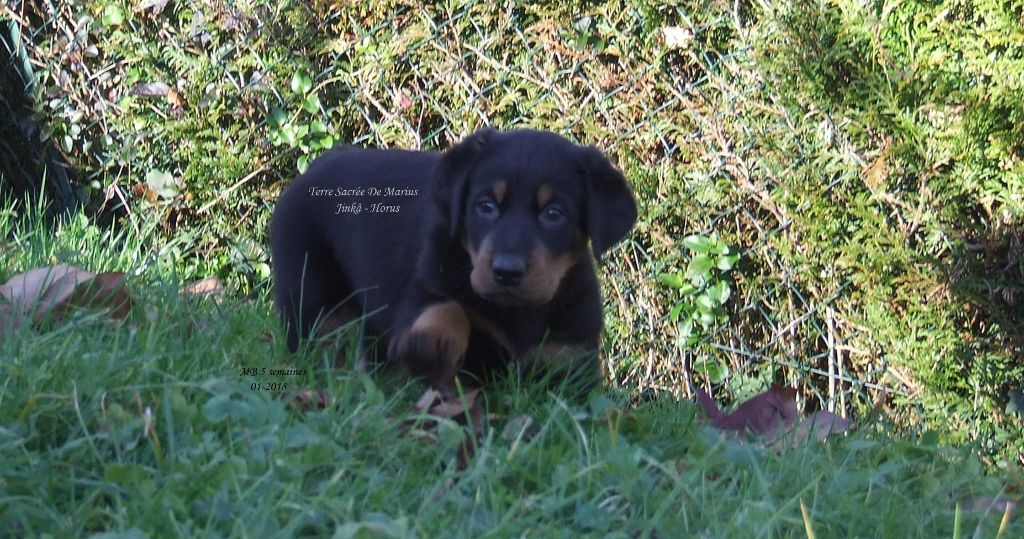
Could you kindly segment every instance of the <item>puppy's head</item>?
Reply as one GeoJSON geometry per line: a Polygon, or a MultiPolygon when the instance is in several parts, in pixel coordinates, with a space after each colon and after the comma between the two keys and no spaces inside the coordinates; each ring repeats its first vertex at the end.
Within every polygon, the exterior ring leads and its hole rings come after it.
{"type": "Polygon", "coordinates": [[[474,292],[483,298],[506,305],[538,305],[546,303],[554,297],[564,276],[586,252],[588,238],[596,258],[626,235],[637,218],[635,201],[623,176],[597,148],[578,146],[555,134],[541,131],[521,130],[502,133],[484,128],[444,154],[437,170],[434,196],[448,225],[451,239],[462,243],[472,262],[470,281],[474,292]]]}

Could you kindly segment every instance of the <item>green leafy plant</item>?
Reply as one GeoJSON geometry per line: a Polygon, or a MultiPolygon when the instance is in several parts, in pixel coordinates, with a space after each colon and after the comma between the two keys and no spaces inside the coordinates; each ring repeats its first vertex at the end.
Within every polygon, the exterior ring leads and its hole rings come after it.
{"type": "Polygon", "coordinates": [[[273,108],[268,115],[269,135],[270,141],[277,146],[286,146],[299,149],[303,154],[297,159],[297,167],[300,173],[305,171],[311,160],[317,156],[320,151],[331,148],[337,139],[332,130],[318,117],[322,107],[320,100],[313,87],[313,81],[308,74],[300,70],[293,75],[290,85],[292,95],[299,99],[300,109],[289,114],[279,107],[273,108]]]}
{"type": "Polygon", "coordinates": [[[715,324],[723,323],[728,319],[723,307],[733,292],[728,275],[741,256],[714,234],[712,236],[692,235],[683,239],[682,244],[691,254],[685,272],[661,273],[657,278],[664,286],[678,291],[681,296],[669,313],[669,318],[677,325],[679,342],[685,348],[693,347],[715,324]]]}

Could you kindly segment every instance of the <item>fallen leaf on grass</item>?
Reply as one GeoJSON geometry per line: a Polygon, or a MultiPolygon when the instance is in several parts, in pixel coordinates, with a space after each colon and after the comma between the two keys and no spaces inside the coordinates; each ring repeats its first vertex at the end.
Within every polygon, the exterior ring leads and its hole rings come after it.
{"type": "Polygon", "coordinates": [[[31,316],[35,323],[47,318],[60,318],[72,307],[109,309],[113,318],[124,319],[131,310],[131,299],[124,285],[124,274],[119,272],[107,272],[96,275],[73,266],[57,265],[33,269],[13,277],[0,287],[0,295],[24,316],[31,316]]]}
{"type": "Polygon", "coordinates": [[[778,429],[767,436],[769,445],[778,450],[786,448],[795,448],[809,439],[813,438],[819,441],[824,441],[829,435],[845,433],[852,425],[851,421],[828,411],[819,411],[812,414],[798,423],[795,429],[778,429]]]}
{"type": "Polygon", "coordinates": [[[721,430],[734,431],[743,431],[749,429],[758,434],[768,434],[782,427],[791,427],[797,418],[796,404],[794,400],[796,389],[773,385],[770,389],[742,403],[732,412],[728,414],[723,413],[707,393],[701,389],[697,389],[697,401],[712,420],[712,425],[721,430]]]}
{"type": "Polygon", "coordinates": [[[169,2],[169,0],[142,0],[135,7],[136,11],[142,12],[149,10],[154,16],[161,13],[169,2]]]}
{"type": "MultiPolygon", "coordinates": [[[[456,456],[458,470],[466,469],[475,452],[475,446],[483,431],[486,417],[482,406],[476,399],[480,391],[479,387],[448,400],[444,399],[440,392],[432,388],[426,390],[417,401],[414,407],[417,412],[447,419],[453,419],[461,423],[467,423],[470,427],[470,435],[465,438],[460,445],[456,456]]],[[[428,440],[435,443],[439,440],[430,432],[437,427],[437,422],[428,420],[415,419],[407,422],[404,426],[412,435],[428,440]],[[412,429],[413,425],[419,425],[419,428],[412,429]]]]}
{"type": "Polygon", "coordinates": [[[222,296],[226,289],[216,277],[211,276],[193,282],[187,285],[181,290],[181,294],[189,296],[209,297],[212,296],[222,296]]]}
{"type": "Polygon", "coordinates": [[[449,400],[442,400],[430,407],[429,414],[446,418],[453,418],[465,415],[471,415],[482,410],[476,403],[476,398],[479,393],[480,389],[475,389],[449,400]]]}
{"type": "Polygon", "coordinates": [[[670,26],[662,28],[662,35],[665,45],[668,49],[685,49],[692,45],[694,41],[694,36],[693,32],[685,28],[674,26],[670,26]]]}
{"type": "Polygon", "coordinates": [[[147,83],[137,83],[132,89],[132,93],[137,96],[144,97],[163,97],[167,96],[171,86],[162,82],[149,82],[147,83]]]}
{"type": "Polygon", "coordinates": [[[441,398],[441,393],[432,388],[428,388],[417,401],[413,408],[420,413],[425,413],[433,403],[441,398]]]}
{"type": "Polygon", "coordinates": [[[36,307],[48,292],[52,297],[62,294],[70,295],[74,287],[78,282],[91,279],[94,275],[78,268],[65,265],[57,265],[33,269],[15,276],[0,286],[0,293],[9,303],[13,304],[26,311],[36,307]]]}
{"type": "Polygon", "coordinates": [[[442,393],[435,389],[431,388],[424,392],[414,405],[414,409],[420,413],[425,413],[444,418],[453,418],[478,411],[482,411],[476,402],[476,398],[480,392],[479,388],[467,392],[449,399],[445,399],[442,393]]]}
{"type": "Polygon", "coordinates": [[[869,165],[865,166],[861,172],[864,182],[873,192],[880,188],[884,188],[888,173],[888,167],[886,161],[886,156],[884,153],[869,165]]]}
{"type": "Polygon", "coordinates": [[[138,183],[132,186],[132,192],[135,197],[144,199],[150,203],[154,203],[158,201],[158,196],[155,190],[149,185],[145,183],[138,183]]]}
{"type": "Polygon", "coordinates": [[[116,319],[125,319],[131,311],[132,303],[131,298],[125,286],[125,275],[121,272],[105,272],[97,275],[93,280],[83,282],[77,285],[64,306],[69,307],[82,307],[108,309],[112,317],[116,319]]]}
{"type": "Polygon", "coordinates": [[[735,433],[748,431],[761,436],[765,443],[777,450],[787,447],[796,447],[811,438],[821,441],[831,435],[847,432],[852,425],[851,421],[828,411],[820,411],[800,420],[795,401],[795,389],[774,385],[770,389],[742,403],[732,412],[728,414],[724,413],[707,393],[699,387],[696,391],[696,400],[711,419],[712,426],[724,431],[735,433]]]}
{"type": "Polygon", "coordinates": [[[289,400],[290,404],[301,412],[305,412],[315,410],[325,410],[331,403],[331,398],[325,389],[317,389],[315,390],[305,390],[295,394],[282,394],[282,397],[289,400]]]}
{"type": "Polygon", "coordinates": [[[167,98],[168,102],[173,110],[179,112],[185,107],[186,103],[184,98],[181,93],[176,90],[172,88],[167,91],[167,98]]]}

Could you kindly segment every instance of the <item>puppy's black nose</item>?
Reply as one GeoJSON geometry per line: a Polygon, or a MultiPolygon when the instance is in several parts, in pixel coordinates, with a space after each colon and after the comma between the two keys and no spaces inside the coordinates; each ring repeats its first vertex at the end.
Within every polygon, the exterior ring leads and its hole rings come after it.
{"type": "Polygon", "coordinates": [[[492,265],[492,272],[494,280],[499,286],[514,286],[520,283],[525,273],[526,265],[524,257],[509,255],[498,255],[493,258],[492,265]]]}

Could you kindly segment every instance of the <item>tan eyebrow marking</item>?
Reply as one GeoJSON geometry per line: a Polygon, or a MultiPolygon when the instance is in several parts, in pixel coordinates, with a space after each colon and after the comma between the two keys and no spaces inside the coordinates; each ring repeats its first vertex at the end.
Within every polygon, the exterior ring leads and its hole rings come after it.
{"type": "Polygon", "coordinates": [[[492,193],[496,202],[499,204],[503,203],[504,198],[507,193],[507,183],[503,180],[495,182],[492,186],[492,193]]]}
{"type": "Polygon", "coordinates": [[[542,208],[546,206],[551,200],[553,195],[553,190],[549,184],[542,184],[537,190],[536,197],[538,208],[542,208]]]}

